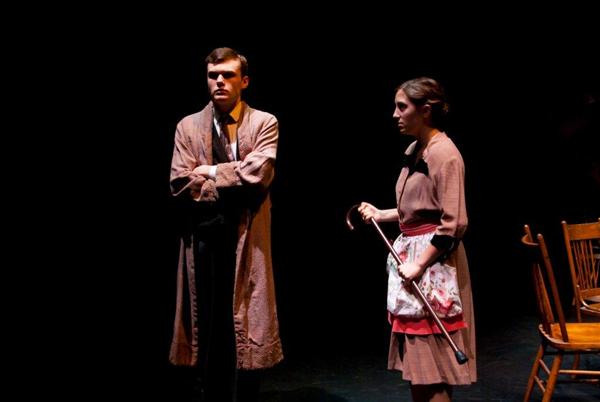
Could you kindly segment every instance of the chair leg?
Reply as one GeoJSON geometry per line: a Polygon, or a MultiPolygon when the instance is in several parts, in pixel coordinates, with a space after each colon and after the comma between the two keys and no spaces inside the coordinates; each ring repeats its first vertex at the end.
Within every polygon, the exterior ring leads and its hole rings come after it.
{"type": "Polygon", "coordinates": [[[553,392],[555,387],[563,357],[562,352],[559,352],[554,358],[552,366],[546,386],[546,388],[542,402],[550,402],[552,397],[553,392]]]}
{"type": "Polygon", "coordinates": [[[576,316],[577,322],[582,322],[581,310],[581,306],[578,298],[578,294],[576,293],[573,297],[572,306],[573,306],[576,313],[576,316]]]}
{"type": "MultiPolygon", "coordinates": [[[[580,359],[580,354],[578,353],[576,354],[574,354],[574,358],[573,362],[572,369],[575,370],[579,367],[580,359]]],[[[572,375],[571,378],[575,379],[576,377],[576,375],[572,375]]]]}
{"type": "Polygon", "coordinates": [[[530,374],[527,385],[526,391],[524,397],[523,402],[528,402],[531,396],[536,377],[538,376],[538,372],[540,367],[540,360],[544,357],[545,349],[544,345],[540,345],[537,352],[530,374]]]}

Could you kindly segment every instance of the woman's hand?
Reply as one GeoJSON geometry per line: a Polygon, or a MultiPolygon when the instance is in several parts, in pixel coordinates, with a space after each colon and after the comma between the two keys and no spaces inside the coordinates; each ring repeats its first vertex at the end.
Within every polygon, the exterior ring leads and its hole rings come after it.
{"type": "Polygon", "coordinates": [[[376,222],[377,221],[381,218],[381,211],[375,207],[371,204],[366,202],[362,202],[359,207],[358,211],[361,215],[362,218],[365,222],[370,223],[371,218],[374,218],[376,222]]]}
{"type": "Polygon", "coordinates": [[[408,280],[413,280],[419,277],[423,272],[425,268],[419,264],[414,262],[406,262],[398,267],[399,274],[404,278],[408,280]]]}

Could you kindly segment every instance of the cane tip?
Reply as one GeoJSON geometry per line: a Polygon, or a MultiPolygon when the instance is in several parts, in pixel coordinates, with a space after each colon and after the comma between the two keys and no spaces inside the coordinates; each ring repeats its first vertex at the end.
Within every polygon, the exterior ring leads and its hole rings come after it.
{"type": "Polygon", "coordinates": [[[462,351],[458,350],[455,353],[456,361],[457,359],[458,364],[462,365],[468,361],[468,359],[464,353],[462,351]]]}

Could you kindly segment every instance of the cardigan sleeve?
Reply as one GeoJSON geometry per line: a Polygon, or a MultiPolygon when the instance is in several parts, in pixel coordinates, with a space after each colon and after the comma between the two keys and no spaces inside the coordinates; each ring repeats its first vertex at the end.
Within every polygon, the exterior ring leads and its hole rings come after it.
{"type": "Polygon", "coordinates": [[[443,161],[434,178],[434,190],[441,209],[440,224],[436,231],[436,235],[441,236],[448,236],[455,239],[459,239],[463,236],[467,226],[467,219],[465,202],[464,179],[464,165],[462,159],[459,155],[452,155],[451,157],[443,161]]]}

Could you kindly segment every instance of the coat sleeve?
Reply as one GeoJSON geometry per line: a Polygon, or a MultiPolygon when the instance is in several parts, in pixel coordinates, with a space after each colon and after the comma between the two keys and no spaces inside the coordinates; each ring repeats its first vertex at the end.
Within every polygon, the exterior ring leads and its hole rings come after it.
{"type": "Polygon", "coordinates": [[[192,151],[192,143],[190,133],[194,127],[188,127],[191,123],[184,120],[177,125],[175,136],[170,179],[171,191],[173,195],[178,197],[190,195],[193,200],[198,201],[213,201],[216,195],[213,189],[215,184],[200,175],[194,174],[193,169],[198,166],[198,162],[192,151]]]}
{"type": "Polygon", "coordinates": [[[217,188],[251,185],[267,188],[272,181],[274,174],[274,165],[276,156],[278,137],[278,120],[272,115],[263,112],[264,118],[251,118],[251,135],[254,142],[251,146],[252,150],[247,154],[243,160],[219,164],[217,168],[216,179],[216,186],[217,188]]]}

